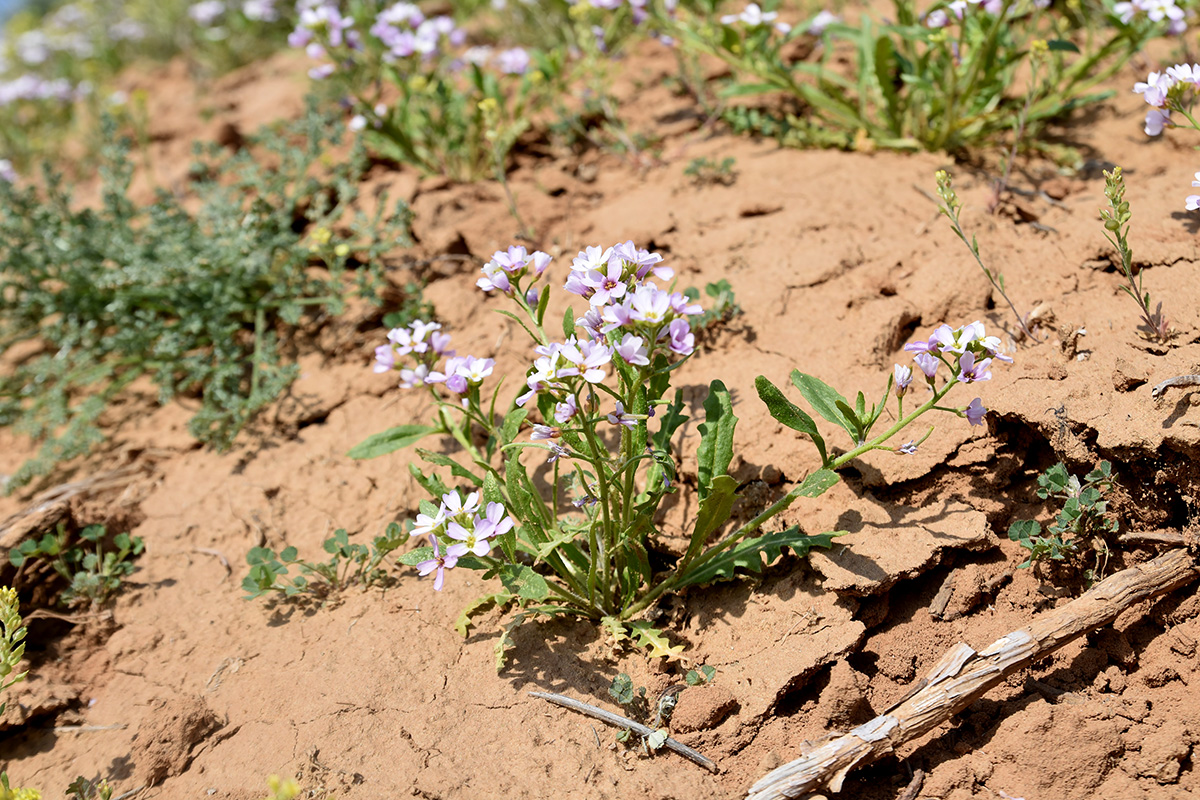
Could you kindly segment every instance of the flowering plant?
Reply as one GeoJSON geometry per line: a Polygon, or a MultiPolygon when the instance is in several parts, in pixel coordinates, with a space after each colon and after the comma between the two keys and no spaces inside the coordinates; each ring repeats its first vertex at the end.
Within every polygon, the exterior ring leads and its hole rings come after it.
{"type": "Polygon", "coordinates": [[[449,16],[428,17],[413,3],[401,2],[382,8],[367,0],[351,2],[344,14],[337,3],[327,0],[310,4],[300,14],[298,25],[288,39],[293,47],[303,48],[314,61],[309,77],[325,83],[337,98],[347,98],[353,112],[350,128],[362,131],[370,148],[385,157],[413,165],[428,174],[443,174],[456,179],[473,179],[501,166],[515,139],[529,126],[528,116],[546,100],[546,74],[553,71],[545,58],[535,68],[536,55],[518,47],[499,51],[486,47],[466,47],[466,32],[449,16]]]}
{"type": "Polygon", "coordinates": [[[978,398],[962,409],[941,405],[955,385],[989,380],[993,361],[1011,361],[979,322],[955,330],[941,325],[928,341],[907,345],[931,395],[905,415],[905,398],[916,391],[913,367],[897,365],[879,404],[867,409],[861,392],[854,405],[819,379],[794,371],[791,379],[818,415],[848,432],[855,447],[841,456],[831,455],[814,421],[763,376],[756,380],[757,391],[776,420],[812,438],[823,466],[750,521],[710,542],[728,521],[739,483],[729,474],[736,422],[729,391],[719,379],[710,383],[697,453],[698,509],[686,552],[665,572],[656,570],[649,555],[658,530],[655,518],[664,497],[679,490],[671,439],[687,419],[681,390],[668,397],[672,375],[696,350],[691,320],[703,311],[683,294],[658,285],[674,276],[661,257],[627,241],[608,248],[588,247],[575,258],[563,289],[588,303],[582,316],[565,311],[561,339],[552,338],[544,324],[551,291],[545,280],[551,257],[519,246],[495,253],[477,284],[485,293],[505,295],[517,311],[500,310],[529,333],[536,358],[524,377],[524,387],[503,414],[496,413],[499,385],[484,391],[496,368],[493,360],[457,354],[439,323],[420,321],[390,331],[376,351],[376,372],[399,372],[402,388],[425,388],[437,408],[433,426],[408,424],[374,435],[350,452],[359,459],[392,452],[434,432],[451,436],[462,450],[459,458],[417,448],[423,461],[448,469],[461,488],[451,488],[441,478],[410,465],[413,476],[439,502],[423,501],[409,533],[428,543],[400,557],[442,588],[450,571],[461,568],[482,570],[504,588],[469,605],[457,623],[464,636],[473,614],[492,605],[519,607],[496,647],[500,665],[513,627],[532,615],[576,615],[600,620],[619,638],[632,634],[655,655],[674,653],[661,633],[634,618],[667,592],[733,577],[738,567],[757,571],[786,547],[803,556],[813,546],[829,546],[835,533],[809,535],[795,527],[761,535],[760,528],[802,496],[816,497],[838,482],[837,468],[874,449],[914,453],[920,440],[893,447],[885,443],[929,410],[949,411],[979,426],[986,411],[978,398]],[[870,436],[894,387],[897,420],[882,435],[870,436]],[[549,493],[539,490],[528,471],[539,457],[548,466],[549,493]]]}
{"type": "Polygon", "coordinates": [[[1145,15],[1122,22],[1118,15],[1109,15],[1110,26],[1101,36],[1089,31],[1084,53],[1068,39],[1077,23],[1091,25],[1105,14],[1087,13],[1077,22],[1050,8],[1049,0],[941,0],[920,11],[912,0],[893,0],[892,22],[880,23],[864,12],[855,25],[825,11],[794,27],[752,2],[741,14],[704,17],[683,14],[673,32],[683,46],[724,59],[740,77],[726,90],[728,95],[750,95],[781,91],[798,97],[810,111],[807,119],[790,119],[787,133],[805,144],[952,151],[1007,135],[1023,119],[1023,129],[1035,134],[1041,124],[1074,108],[1109,96],[1095,88],[1122,67],[1150,37],[1164,31],[1166,23],[1145,15]],[[1027,81],[1021,97],[1009,94],[1034,54],[1045,63],[1035,79],[1027,81]],[[854,63],[848,71],[836,67],[847,52],[846,43],[854,63]],[[798,61],[783,55],[804,53],[798,61]]]}

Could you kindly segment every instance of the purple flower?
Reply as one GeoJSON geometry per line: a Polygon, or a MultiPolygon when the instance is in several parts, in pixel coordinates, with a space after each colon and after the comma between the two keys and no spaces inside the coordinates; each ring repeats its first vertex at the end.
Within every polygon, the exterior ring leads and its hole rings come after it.
{"type": "Polygon", "coordinates": [[[436,570],[436,575],[434,583],[434,589],[440,592],[443,586],[445,570],[453,568],[457,563],[458,557],[448,553],[443,556],[440,552],[437,537],[431,537],[434,558],[416,564],[420,576],[425,576],[436,570]]]}
{"type": "Polygon", "coordinates": [[[548,458],[546,464],[554,464],[558,459],[569,455],[568,451],[560,445],[552,443],[548,446],[551,454],[548,458]]]}
{"type": "Polygon", "coordinates": [[[521,47],[501,51],[496,58],[497,67],[505,74],[525,74],[530,67],[531,59],[528,53],[521,47]]]}
{"type": "Polygon", "coordinates": [[[926,352],[922,352],[914,357],[914,360],[925,375],[928,381],[932,383],[941,362],[935,357],[926,352]]]}
{"type": "Polygon", "coordinates": [[[614,345],[614,352],[629,364],[644,366],[649,365],[648,350],[642,337],[636,336],[631,333],[625,333],[620,343],[614,345]]]}
{"type": "Polygon", "coordinates": [[[965,383],[990,380],[991,374],[989,369],[992,359],[986,358],[976,362],[976,355],[969,350],[960,357],[959,361],[960,371],[958,378],[965,383]]]}
{"type": "Polygon", "coordinates": [[[373,370],[376,373],[382,373],[390,371],[395,368],[395,359],[396,353],[391,344],[386,344],[375,347],[375,362],[373,370]]]}
{"type": "Polygon", "coordinates": [[[1136,82],[1133,91],[1143,95],[1146,102],[1153,107],[1161,109],[1165,106],[1170,89],[1176,82],[1176,78],[1168,72],[1150,72],[1146,82],[1136,82]]]}
{"type": "Polygon", "coordinates": [[[555,428],[550,426],[535,424],[530,437],[534,441],[556,439],[560,432],[555,428]]]}
{"type": "Polygon", "coordinates": [[[487,539],[491,534],[490,530],[481,531],[476,523],[469,529],[452,520],[447,527],[447,534],[450,538],[455,539],[456,543],[449,546],[446,551],[447,555],[460,558],[470,553],[480,557],[487,555],[491,546],[487,539]]]}
{"type": "Polygon", "coordinates": [[[918,449],[917,444],[911,440],[910,441],[900,446],[897,450],[898,453],[907,455],[916,453],[918,449]]]}
{"type": "Polygon", "coordinates": [[[636,420],[629,417],[626,413],[622,402],[619,400],[615,402],[615,411],[607,415],[606,419],[612,424],[624,426],[632,430],[636,427],[636,420]]]}
{"type": "Polygon", "coordinates": [[[489,501],[484,518],[477,517],[475,521],[476,538],[490,538],[503,535],[512,529],[515,524],[513,519],[506,514],[506,510],[502,504],[489,501]]]}
{"type": "Polygon", "coordinates": [[[188,16],[202,27],[210,27],[226,10],[224,2],[220,0],[201,0],[201,2],[194,3],[188,9],[188,16]]]}
{"type": "Polygon", "coordinates": [[[828,26],[842,21],[841,17],[827,10],[821,10],[810,23],[806,32],[811,35],[816,36],[820,36],[828,26]]]}
{"type": "Polygon", "coordinates": [[[400,388],[408,389],[423,384],[438,382],[437,377],[432,377],[430,369],[426,364],[421,364],[412,369],[400,369],[400,375],[401,379],[400,388]]]}
{"type": "Polygon", "coordinates": [[[10,183],[14,183],[17,179],[17,174],[10,160],[6,159],[0,159],[0,180],[10,183]]]}
{"type": "Polygon", "coordinates": [[[620,261],[614,259],[609,261],[605,273],[598,270],[589,270],[582,278],[583,283],[593,291],[589,299],[590,304],[594,306],[600,306],[621,298],[626,294],[627,288],[623,280],[623,268],[620,261]]]}
{"type": "Polygon", "coordinates": [[[911,383],[913,376],[912,368],[896,364],[894,367],[894,374],[895,392],[897,397],[902,397],[907,391],[911,383]]]}
{"type": "Polygon", "coordinates": [[[690,330],[690,326],[687,320],[677,318],[670,322],[667,331],[669,338],[669,349],[673,352],[680,355],[689,355],[694,351],[695,336],[690,330]]]}
{"type": "Polygon", "coordinates": [[[556,421],[561,424],[565,424],[573,418],[578,412],[577,402],[574,395],[567,395],[565,401],[557,403],[554,417],[556,421]]]}
{"type": "MultiPolygon", "coordinates": [[[[1185,207],[1188,210],[1195,210],[1200,207],[1200,195],[1190,195],[1186,198],[1185,207]]],[[[1193,188],[1200,187],[1200,171],[1194,174],[1196,179],[1192,181],[1193,188]]],[[[0,162],[0,168],[2,168],[4,162],[0,162]]]]}
{"type": "Polygon", "coordinates": [[[670,295],[649,284],[644,284],[636,289],[632,296],[630,304],[630,316],[635,321],[656,324],[665,322],[670,311],[670,295]]]}
{"type": "Polygon", "coordinates": [[[975,398],[966,408],[964,412],[969,423],[974,426],[981,425],[983,417],[987,412],[986,408],[982,406],[980,398],[975,398]]]}
{"type": "Polygon", "coordinates": [[[1171,125],[1170,120],[1170,111],[1168,110],[1154,108],[1146,113],[1144,131],[1149,136],[1159,136],[1165,128],[1171,125]]]}

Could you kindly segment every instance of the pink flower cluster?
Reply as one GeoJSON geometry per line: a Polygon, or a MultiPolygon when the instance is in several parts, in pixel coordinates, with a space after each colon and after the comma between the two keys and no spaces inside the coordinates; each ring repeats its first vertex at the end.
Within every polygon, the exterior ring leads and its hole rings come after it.
{"type": "Polygon", "coordinates": [[[1179,64],[1168,68],[1162,72],[1150,72],[1146,81],[1135,83],[1133,92],[1141,94],[1151,108],[1145,119],[1145,134],[1152,136],[1160,135],[1165,127],[1171,127],[1170,115],[1172,108],[1181,108],[1181,99],[1185,92],[1195,91],[1200,84],[1200,64],[1179,64]]]}
{"type": "Polygon", "coordinates": [[[464,499],[455,490],[444,495],[435,515],[418,514],[409,538],[427,536],[433,548],[433,557],[416,565],[421,576],[436,572],[434,589],[439,591],[443,588],[445,571],[456,566],[459,559],[470,554],[479,557],[487,556],[491,549],[491,540],[512,530],[515,523],[501,503],[487,502],[486,510],[481,509],[479,492],[472,492],[464,499]],[[443,551],[441,546],[447,538],[453,541],[443,551]]]}
{"type": "MultiPolygon", "coordinates": [[[[956,330],[945,324],[939,326],[928,340],[905,344],[904,350],[916,354],[913,359],[930,386],[934,386],[939,367],[944,364],[950,368],[952,381],[968,383],[990,380],[992,376],[990,368],[993,361],[1012,363],[1013,359],[1002,352],[1003,346],[1000,338],[987,335],[982,323],[977,321],[956,330]]],[[[894,369],[895,392],[899,398],[909,391],[914,373],[910,367],[896,365],[894,369]]],[[[971,425],[980,425],[987,409],[982,406],[980,398],[975,398],[963,412],[971,425]]]]}
{"type": "Polygon", "coordinates": [[[416,320],[406,328],[395,328],[387,333],[388,344],[378,346],[375,351],[374,372],[381,373],[399,369],[401,379],[400,388],[409,388],[422,385],[442,383],[452,392],[463,396],[472,387],[478,387],[494,370],[494,359],[469,356],[457,357],[456,351],[449,349],[450,335],[440,332],[441,324],[416,320]],[[402,366],[399,359],[411,355],[415,362],[412,366],[402,366]],[[441,358],[447,359],[441,371],[433,369],[441,358]]]}
{"type": "Polygon", "coordinates": [[[1168,21],[1167,32],[1172,35],[1182,35],[1187,29],[1187,13],[1184,9],[1177,6],[1175,0],[1133,0],[1120,2],[1114,5],[1112,13],[1124,24],[1128,24],[1137,17],[1143,14],[1152,22],[1168,21]]]}

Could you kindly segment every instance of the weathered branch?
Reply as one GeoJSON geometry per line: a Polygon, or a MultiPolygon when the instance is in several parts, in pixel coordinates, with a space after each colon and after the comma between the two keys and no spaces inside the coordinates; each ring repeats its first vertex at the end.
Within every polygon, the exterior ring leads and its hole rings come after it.
{"type": "Polygon", "coordinates": [[[906,697],[881,715],[846,734],[807,744],[801,757],[770,772],[751,787],[748,800],[783,800],[821,791],[839,791],[849,770],[869,763],[940,725],[1014,672],[1060,648],[1074,638],[1113,621],[1122,611],[1141,601],[1173,590],[1200,578],[1197,558],[1182,547],[1108,577],[1076,600],[1045,614],[1024,628],[1009,633],[978,653],[961,643],[952,648],[906,697]]]}

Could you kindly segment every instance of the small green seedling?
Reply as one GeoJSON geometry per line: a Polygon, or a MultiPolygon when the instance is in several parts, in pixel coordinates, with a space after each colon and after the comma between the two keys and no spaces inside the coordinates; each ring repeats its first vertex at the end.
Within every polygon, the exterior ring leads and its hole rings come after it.
{"type": "Polygon", "coordinates": [[[736,162],[733,157],[726,157],[719,162],[705,157],[701,157],[692,160],[684,171],[684,175],[689,177],[696,186],[711,185],[731,186],[736,180],[737,176],[734,166],[736,162]]]}
{"type": "MultiPolygon", "coordinates": [[[[1102,460],[1099,465],[1081,479],[1068,473],[1061,461],[1038,476],[1037,496],[1044,500],[1052,498],[1062,501],[1062,508],[1054,522],[1048,526],[1044,535],[1040,524],[1034,520],[1019,520],[1011,524],[1008,532],[1009,538],[1028,550],[1030,555],[1019,567],[1028,567],[1043,559],[1062,561],[1079,552],[1082,544],[1090,542],[1097,553],[1097,558],[1106,561],[1109,552],[1105,536],[1117,533],[1118,521],[1108,515],[1108,502],[1105,497],[1115,483],[1110,462],[1102,460]]],[[[1095,578],[1095,572],[1090,571],[1089,579],[1095,578]]]]}
{"type": "Polygon", "coordinates": [[[104,525],[94,525],[84,528],[79,534],[80,540],[93,546],[89,549],[86,544],[70,545],[65,525],[60,523],[54,533],[47,533],[39,539],[26,540],[9,554],[10,563],[19,568],[30,559],[44,558],[69,585],[58,598],[65,606],[78,606],[87,603],[93,609],[104,606],[121,587],[122,581],[136,570],[131,560],[143,552],[145,544],[141,538],[122,533],[112,537],[110,550],[105,549],[107,534],[104,525]]]}
{"type": "MultiPolygon", "coordinates": [[[[680,695],[687,686],[695,686],[711,683],[716,673],[716,668],[707,665],[703,665],[694,670],[689,670],[685,676],[686,686],[677,684],[670,686],[660,694],[652,708],[648,699],[646,686],[635,687],[631,678],[625,673],[619,673],[615,676],[609,689],[609,694],[625,709],[628,716],[655,729],[653,734],[643,737],[643,747],[651,753],[662,747],[669,735],[667,727],[680,695]]],[[[627,728],[617,733],[617,741],[627,744],[633,735],[633,731],[627,728]]]]}
{"type": "Polygon", "coordinates": [[[306,594],[323,599],[356,584],[366,587],[387,582],[387,572],[382,567],[384,558],[409,539],[399,524],[390,523],[382,536],[376,537],[370,546],[350,542],[346,530],[338,529],[324,543],[324,550],[332,556],[326,561],[309,561],[298,558],[298,549],[290,545],[278,553],[267,547],[253,547],[246,557],[251,569],[242,585],[247,594],[245,599],[256,599],[275,592],[286,599],[306,594]],[[295,567],[299,573],[289,578],[289,567],[295,567]]]}
{"type": "MultiPolygon", "coordinates": [[[[725,278],[715,283],[710,283],[705,286],[705,294],[712,299],[711,305],[693,319],[691,323],[693,332],[698,334],[709,331],[714,327],[728,322],[744,312],[741,306],[737,303],[733,289],[725,278]]],[[[694,302],[700,299],[700,292],[692,286],[683,292],[685,296],[694,302]]]]}

